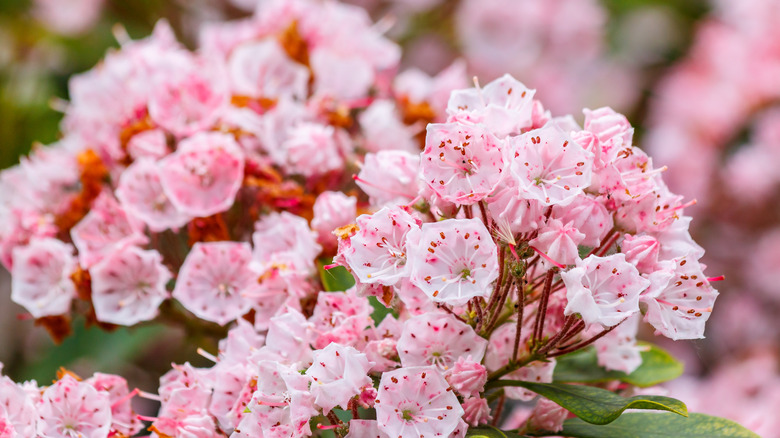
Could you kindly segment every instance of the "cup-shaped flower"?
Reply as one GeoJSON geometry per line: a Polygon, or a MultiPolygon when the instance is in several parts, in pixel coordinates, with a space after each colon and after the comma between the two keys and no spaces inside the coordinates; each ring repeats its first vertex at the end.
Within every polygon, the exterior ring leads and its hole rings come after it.
{"type": "Polygon", "coordinates": [[[475,362],[480,362],[484,356],[488,341],[477,335],[470,326],[458,320],[454,315],[443,313],[426,313],[409,319],[404,323],[402,335],[398,341],[397,348],[403,367],[432,365],[437,367],[443,372],[454,366],[459,359],[471,356],[475,362]]]}
{"type": "Polygon", "coordinates": [[[150,230],[154,232],[160,232],[170,228],[177,228],[186,224],[191,218],[174,207],[163,190],[161,183],[160,171],[154,160],[150,158],[141,158],[135,162],[124,171],[120,177],[118,186],[116,190],[116,195],[125,210],[147,224],[150,230]]]}
{"type": "Polygon", "coordinates": [[[411,437],[430,438],[440,436],[448,437],[458,427],[459,421],[464,412],[455,394],[449,390],[449,385],[436,368],[431,366],[423,367],[406,367],[382,374],[375,407],[380,429],[390,437],[411,437]]]}
{"type": "Polygon", "coordinates": [[[504,159],[501,141],[480,125],[469,125],[456,122],[442,124],[429,124],[427,128],[426,147],[421,155],[420,176],[436,194],[446,201],[459,205],[470,205],[480,201],[492,193],[503,177],[504,159]]]}
{"type": "Polygon", "coordinates": [[[634,266],[626,261],[624,254],[616,254],[606,257],[590,256],[578,262],[576,267],[560,274],[566,288],[566,295],[568,302],[563,313],[567,315],[578,313],[586,324],[600,324],[606,327],[614,326],[633,314],[639,312],[639,295],[651,284],[648,280],[642,277],[634,266]]]}
{"type": "Polygon", "coordinates": [[[98,321],[128,326],[156,317],[159,304],[167,298],[166,284],[172,277],[170,272],[162,263],[162,256],[155,250],[146,251],[134,246],[130,246],[110,254],[90,270],[92,281],[92,299],[98,321]]]}
{"type": "Polygon", "coordinates": [[[36,318],[54,315],[60,315],[68,313],[72,300],[76,294],[76,289],[70,277],[76,267],[75,257],[72,255],[73,247],[53,238],[35,239],[25,246],[18,247],[13,251],[12,286],[11,298],[14,302],[23,306],[36,318]]]}
{"type": "Polygon", "coordinates": [[[244,153],[231,135],[213,132],[196,134],[178,143],[177,151],[160,161],[162,186],[165,193],[176,208],[184,213],[198,217],[205,217],[230,209],[243,180],[244,164],[244,153]]]}
{"type": "Polygon", "coordinates": [[[498,276],[497,247],[483,223],[476,219],[453,219],[434,223],[425,223],[421,228],[421,232],[414,244],[408,243],[409,263],[411,267],[410,279],[412,283],[419,288],[434,301],[454,305],[462,305],[475,297],[487,297],[490,292],[490,285],[498,276]]]}
{"type": "Polygon", "coordinates": [[[38,413],[33,398],[29,396],[21,386],[14,383],[11,379],[6,376],[0,376],[0,436],[4,437],[15,438],[30,437],[35,436],[38,413]]]}
{"type": "Polygon", "coordinates": [[[212,242],[208,243],[196,243],[182,265],[172,296],[180,301],[185,307],[200,318],[223,325],[240,317],[250,309],[252,303],[245,295],[251,288],[257,285],[258,276],[248,268],[252,255],[250,245],[246,243],[230,242],[212,242]]]}
{"type": "Polygon", "coordinates": [[[372,385],[372,379],[367,375],[373,364],[367,358],[365,354],[361,353],[352,347],[332,343],[322,349],[314,352],[312,364],[305,373],[313,379],[310,390],[315,399],[315,404],[327,414],[336,406],[340,406],[344,409],[349,409],[349,401],[354,397],[359,395],[364,387],[372,385]]]}
{"type": "Polygon", "coordinates": [[[516,142],[514,156],[510,166],[511,172],[520,189],[521,196],[531,199],[535,199],[546,205],[566,204],[572,200],[591,184],[591,170],[593,162],[593,155],[584,149],[555,124],[551,123],[544,127],[530,131],[512,139],[516,142]]]}
{"type": "Polygon", "coordinates": [[[648,306],[645,320],[663,335],[674,340],[704,338],[705,323],[710,315],[718,293],[711,285],[704,273],[702,265],[693,257],[682,257],[663,264],[667,267],[650,275],[650,280],[653,284],[649,291],[640,298],[648,306]],[[667,266],[673,263],[672,267],[667,266]]]}
{"type": "Polygon", "coordinates": [[[385,207],[371,215],[364,214],[357,218],[357,225],[359,229],[350,239],[351,245],[345,251],[344,256],[350,268],[362,283],[377,283],[390,286],[396,284],[403,278],[408,276],[410,268],[407,262],[408,254],[408,234],[419,232],[419,221],[402,208],[398,207],[385,207]]]}
{"type": "Polygon", "coordinates": [[[40,419],[38,423],[38,433],[43,438],[77,437],[92,438],[104,438],[108,436],[111,423],[111,405],[108,392],[97,391],[91,384],[84,382],[80,382],[70,375],[66,375],[43,392],[38,408],[40,419]]]}

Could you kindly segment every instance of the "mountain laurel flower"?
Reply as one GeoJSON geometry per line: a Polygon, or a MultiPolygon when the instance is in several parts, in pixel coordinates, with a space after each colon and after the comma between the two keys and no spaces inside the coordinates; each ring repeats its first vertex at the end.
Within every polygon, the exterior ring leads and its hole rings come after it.
{"type": "Polygon", "coordinates": [[[422,438],[447,437],[458,427],[459,421],[464,412],[455,394],[449,390],[449,385],[436,368],[431,366],[407,367],[384,373],[381,378],[375,407],[380,429],[390,437],[418,437],[422,438]]]}
{"type": "Polygon", "coordinates": [[[641,314],[637,313],[630,317],[616,328],[597,340],[594,344],[597,355],[598,364],[608,370],[615,370],[624,372],[629,374],[641,365],[642,359],[640,353],[643,348],[637,345],[636,338],[641,314]]]}
{"type": "Polygon", "coordinates": [[[663,268],[659,270],[659,274],[651,275],[651,282],[657,277],[663,277],[641,297],[641,301],[647,304],[647,311],[645,315],[645,321],[649,322],[656,330],[665,336],[674,340],[703,338],[705,324],[711,313],[714,302],[718,295],[718,291],[713,288],[703,272],[703,266],[693,257],[682,257],[664,264],[663,268]]]}
{"type": "Polygon", "coordinates": [[[306,370],[306,374],[312,378],[310,390],[315,399],[315,404],[321,408],[326,414],[339,405],[344,409],[348,409],[350,400],[361,394],[363,388],[372,385],[372,379],[367,375],[373,364],[367,359],[366,355],[351,347],[332,343],[322,349],[317,351],[313,354],[312,365],[306,370]]]}
{"type": "Polygon", "coordinates": [[[465,357],[461,356],[447,372],[444,376],[456,392],[464,397],[476,397],[482,392],[487,381],[487,369],[480,363],[481,359],[475,359],[469,355],[465,357]]]}
{"type": "Polygon", "coordinates": [[[242,183],[244,168],[244,153],[231,135],[214,132],[206,132],[196,134],[179,142],[176,152],[159,161],[161,181],[164,192],[176,208],[183,213],[196,217],[207,217],[227,210],[233,205],[235,197],[242,183]]]}
{"type": "Polygon", "coordinates": [[[94,438],[104,438],[108,436],[111,424],[111,406],[108,393],[96,390],[93,386],[85,382],[78,382],[72,375],[67,374],[43,392],[38,408],[38,413],[41,418],[38,424],[38,434],[43,438],[77,437],[94,438]]]}
{"type": "Polygon", "coordinates": [[[398,342],[397,347],[402,366],[416,366],[433,365],[443,372],[452,367],[460,358],[471,356],[477,363],[484,357],[487,341],[475,333],[472,327],[460,321],[452,315],[443,313],[427,313],[411,318],[405,322],[403,332],[398,342]]]}
{"type": "Polygon", "coordinates": [[[574,264],[580,259],[578,251],[578,246],[586,236],[573,226],[571,222],[565,224],[561,221],[556,219],[550,219],[545,226],[539,229],[537,237],[531,240],[529,244],[540,251],[544,253],[551,259],[559,264],[568,265],[574,264]]]}
{"type": "Polygon", "coordinates": [[[479,202],[492,193],[503,177],[504,165],[504,155],[501,142],[495,136],[479,125],[470,125],[454,122],[443,124],[431,124],[427,126],[426,145],[421,155],[420,176],[423,181],[444,200],[459,205],[469,205],[479,202]]]}
{"type": "Polygon", "coordinates": [[[528,422],[529,427],[536,430],[542,430],[556,432],[563,430],[563,423],[569,414],[567,410],[549,399],[544,398],[540,398],[531,413],[528,422]]]}
{"type": "Polygon", "coordinates": [[[356,184],[368,195],[372,205],[381,206],[388,204],[405,204],[413,200],[418,194],[418,172],[420,161],[420,155],[398,150],[383,150],[376,153],[367,153],[360,171],[355,178],[356,184]]]}
{"type": "Polygon", "coordinates": [[[535,91],[527,88],[526,86],[509,75],[505,75],[489,83],[483,88],[473,88],[456,90],[451,93],[447,106],[447,113],[452,117],[466,116],[484,123],[490,131],[501,139],[511,134],[517,135],[533,125],[532,116],[535,91]]]}
{"type": "Polygon", "coordinates": [[[144,244],[148,239],[142,232],[142,223],[130,216],[118,202],[106,192],[102,192],[94,202],[91,211],[77,224],[71,230],[70,234],[74,245],[78,251],[78,257],[81,267],[87,269],[109,254],[118,249],[129,245],[144,244]]]}
{"type": "Polygon", "coordinates": [[[451,219],[435,223],[424,223],[416,243],[408,249],[411,267],[410,278],[412,283],[419,288],[434,301],[458,306],[464,304],[474,297],[487,297],[490,292],[490,284],[498,278],[497,246],[482,221],[475,219],[451,219]]]}
{"type": "Polygon", "coordinates": [[[511,172],[521,191],[523,197],[537,200],[545,205],[567,204],[580,194],[591,184],[591,171],[593,163],[593,155],[584,149],[556,125],[549,122],[545,127],[533,130],[513,139],[516,144],[513,158],[510,165],[511,172]]]}
{"type": "Polygon", "coordinates": [[[487,424],[492,419],[490,408],[486,399],[476,396],[465,398],[462,404],[464,411],[464,421],[470,425],[476,427],[480,425],[487,424]]]}
{"type": "Polygon", "coordinates": [[[160,169],[152,158],[142,158],[137,160],[124,171],[119,179],[119,184],[115,192],[122,206],[127,212],[141,220],[154,232],[160,232],[169,229],[174,229],[184,226],[190,221],[191,217],[179,211],[171,202],[164,191],[161,182],[160,169]]]}
{"type": "Polygon", "coordinates": [[[71,302],[76,295],[76,288],[70,277],[77,267],[72,246],[53,238],[33,239],[28,245],[15,248],[13,252],[13,260],[11,292],[11,300],[26,308],[36,319],[47,316],[67,314],[71,306],[71,302]]]}
{"type": "Polygon", "coordinates": [[[344,256],[351,270],[362,283],[377,283],[390,286],[396,284],[404,277],[408,277],[410,268],[407,262],[408,254],[408,236],[419,232],[419,221],[402,208],[398,207],[385,207],[375,213],[370,215],[365,214],[358,217],[357,222],[358,231],[350,238],[350,249],[345,252],[344,256]]]}
{"type": "Polygon", "coordinates": [[[17,385],[8,376],[0,376],[0,436],[5,437],[14,438],[31,437],[36,436],[36,427],[39,417],[38,411],[36,407],[35,401],[25,390],[21,385],[17,385]]]}
{"type": "Polygon", "coordinates": [[[252,254],[250,245],[246,243],[230,242],[212,242],[208,243],[196,243],[182,265],[172,296],[198,317],[224,325],[242,316],[251,309],[251,302],[246,296],[257,284],[258,276],[249,269],[252,254]]]}
{"type": "Polygon", "coordinates": [[[566,297],[568,301],[564,312],[567,316],[576,313],[580,314],[584,322],[589,325],[598,323],[605,327],[612,327],[633,314],[639,312],[639,295],[651,285],[648,280],[642,277],[634,266],[626,261],[624,254],[615,254],[605,257],[600,257],[592,255],[578,262],[576,267],[561,273],[561,277],[566,287],[566,297]]]}
{"type": "Polygon", "coordinates": [[[143,250],[135,246],[124,248],[109,255],[94,266],[90,271],[92,282],[92,299],[97,319],[103,322],[129,326],[139,322],[153,319],[157,314],[157,307],[169,296],[165,286],[172,277],[171,273],[162,263],[162,256],[155,250],[143,250]]]}
{"type": "Polygon", "coordinates": [[[336,237],[332,234],[335,229],[352,223],[357,214],[357,198],[353,196],[348,196],[341,192],[327,191],[320,194],[315,201],[313,208],[313,218],[311,222],[311,227],[318,235],[317,239],[318,243],[324,247],[335,249],[337,242],[336,237]]]}

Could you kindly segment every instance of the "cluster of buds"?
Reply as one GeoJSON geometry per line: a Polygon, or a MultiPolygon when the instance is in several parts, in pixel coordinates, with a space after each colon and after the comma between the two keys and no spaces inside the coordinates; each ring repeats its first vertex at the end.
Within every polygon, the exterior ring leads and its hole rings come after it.
{"type": "MultiPolygon", "coordinates": [[[[181,48],[163,23],[148,40],[127,43],[96,69],[72,80],[72,103],[65,115],[63,140],[1,175],[0,254],[13,276],[12,298],[48,327],[62,327],[74,310],[99,323],[130,325],[152,319],[230,326],[216,353],[200,351],[214,366],[176,365],[161,378],[157,394],[128,389],[121,377],[97,375],[83,382],[66,372],[49,388],[3,380],[0,430],[19,436],[104,438],[133,435],[146,420],[153,437],[306,437],[330,428],[340,437],[464,437],[469,428],[499,420],[506,399],[531,401],[537,394],[522,388],[495,389],[505,379],[550,383],[559,356],[595,345],[600,366],[629,373],[642,363],[636,336],[641,316],[659,333],[673,339],[700,338],[717,294],[699,261],[704,251],[691,239],[681,198],[667,189],[649,157],[632,144],[633,130],[625,117],[607,108],[586,111],[583,128],[570,116],[553,118],[531,90],[508,74],[482,87],[449,91],[459,80],[458,65],[433,79],[413,70],[393,78],[399,54],[397,47],[383,38],[359,10],[326,1],[268,1],[252,19],[205,28],[200,53],[181,48]],[[128,401],[137,394],[162,404],[156,417],[136,417],[128,401]],[[326,287],[328,276],[345,268],[354,275],[355,286],[326,287]]],[[[568,412],[541,397],[525,428],[559,431],[568,412]]]]}

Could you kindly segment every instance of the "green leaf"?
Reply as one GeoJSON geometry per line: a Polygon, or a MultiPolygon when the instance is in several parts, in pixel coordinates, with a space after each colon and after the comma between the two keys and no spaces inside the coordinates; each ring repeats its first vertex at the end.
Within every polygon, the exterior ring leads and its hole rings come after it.
{"type": "Polygon", "coordinates": [[[489,387],[506,386],[522,387],[545,397],[563,407],[578,417],[589,423],[598,424],[607,424],[616,420],[625,409],[642,409],[665,410],[684,416],[688,415],[686,406],[683,402],[669,397],[659,396],[646,396],[642,395],[629,398],[625,398],[605,389],[587,386],[555,383],[550,384],[510,380],[501,380],[487,384],[489,387]]]}
{"type": "Polygon", "coordinates": [[[609,371],[598,365],[596,352],[594,348],[577,351],[558,358],[554,373],[553,381],[559,383],[567,382],[572,383],[598,383],[616,380],[640,387],[650,387],[679,377],[683,371],[683,364],[672,357],[668,352],[652,344],[639,343],[649,349],[641,353],[642,363],[636,370],[629,374],[619,371],[609,371]]]}
{"type": "Polygon", "coordinates": [[[563,436],[575,438],[669,438],[761,438],[756,434],[730,420],[692,412],[688,418],[668,413],[632,412],[623,415],[612,423],[605,425],[593,425],[576,418],[564,421],[564,430],[559,432],[550,432],[528,433],[534,436],[563,436]]]}
{"type": "Polygon", "coordinates": [[[355,285],[354,276],[342,266],[337,266],[327,270],[323,268],[324,263],[318,260],[320,279],[326,292],[344,291],[355,285]]]}
{"type": "Polygon", "coordinates": [[[523,437],[515,432],[501,430],[491,426],[483,426],[485,427],[473,428],[469,429],[466,435],[467,438],[520,438],[523,437]]]}

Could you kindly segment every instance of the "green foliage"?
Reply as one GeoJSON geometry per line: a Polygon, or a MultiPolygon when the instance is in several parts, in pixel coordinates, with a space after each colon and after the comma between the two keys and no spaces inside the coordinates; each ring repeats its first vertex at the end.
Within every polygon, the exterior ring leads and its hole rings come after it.
{"type": "Polygon", "coordinates": [[[683,364],[676,360],[666,351],[656,346],[649,344],[644,344],[648,349],[642,352],[642,364],[633,372],[629,374],[618,371],[608,371],[598,365],[595,348],[591,348],[574,352],[558,358],[553,377],[554,382],[561,383],[598,383],[616,380],[640,387],[650,387],[679,377],[683,371],[683,364]]]}
{"type": "Polygon", "coordinates": [[[351,273],[345,268],[342,265],[325,270],[322,262],[318,262],[320,279],[326,292],[344,291],[355,285],[355,280],[351,273]]]}
{"type": "Polygon", "coordinates": [[[578,417],[589,423],[598,424],[607,424],[614,421],[627,409],[638,409],[665,410],[684,416],[688,415],[686,405],[678,400],[663,396],[647,396],[643,395],[626,398],[604,389],[588,386],[554,383],[550,384],[510,380],[501,380],[487,386],[512,386],[525,388],[547,398],[565,408],[578,417]]]}
{"type": "Polygon", "coordinates": [[[756,434],[734,422],[726,419],[695,413],[686,418],[677,415],[666,413],[632,412],[623,415],[615,421],[606,425],[593,425],[576,418],[565,421],[563,431],[555,432],[534,433],[533,436],[563,436],[577,438],[675,438],[681,437],[690,438],[760,438],[756,434]]]}

